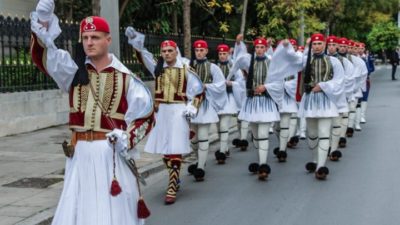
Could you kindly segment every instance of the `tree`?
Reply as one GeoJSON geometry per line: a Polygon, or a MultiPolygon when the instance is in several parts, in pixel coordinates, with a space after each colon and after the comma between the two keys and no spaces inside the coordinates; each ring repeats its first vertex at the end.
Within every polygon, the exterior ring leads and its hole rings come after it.
{"type": "Polygon", "coordinates": [[[247,10],[248,0],[244,0],[243,3],[243,7],[242,16],[241,23],[240,32],[238,33],[243,34],[244,34],[245,26],[246,22],[247,10]]]}
{"type": "Polygon", "coordinates": [[[184,55],[189,58],[191,57],[191,21],[190,17],[191,13],[191,4],[192,0],[184,0],[183,14],[184,26],[184,55]]]}
{"type": "Polygon", "coordinates": [[[101,8],[100,0],[92,0],[92,15],[97,16],[101,15],[100,14],[101,8]]]}
{"type": "Polygon", "coordinates": [[[367,40],[371,50],[375,52],[379,52],[387,50],[395,50],[398,45],[398,41],[400,37],[400,29],[392,22],[386,22],[388,23],[383,23],[377,24],[373,27],[371,31],[368,35],[367,40]]]}

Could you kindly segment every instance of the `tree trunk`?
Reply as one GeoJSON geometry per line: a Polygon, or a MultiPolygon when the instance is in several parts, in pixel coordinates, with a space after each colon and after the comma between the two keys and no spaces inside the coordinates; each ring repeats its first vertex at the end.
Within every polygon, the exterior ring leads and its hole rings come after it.
{"type": "Polygon", "coordinates": [[[191,58],[191,21],[190,17],[191,13],[190,14],[191,8],[191,4],[192,0],[184,0],[183,12],[183,16],[184,36],[184,56],[188,58],[191,58]]]}
{"type": "Polygon", "coordinates": [[[119,13],[119,17],[121,18],[124,12],[124,11],[126,8],[129,2],[129,0],[123,0],[122,5],[121,3],[121,7],[119,13]]]}
{"type": "Polygon", "coordinates": [[[243,3],[243,9],[241,21],[240,34],[244,34],[245,27],[246,21],[247,10],[248,0],[244,0],[243,3]]]}
{"type": "Polygon", "coordinates": [[[178,16],[177,9],[174,9],[172,13],[172,21],[173,29],[173,33],[178,33],[178,16]]]}
{"type": "Polygon", "coordinates": [[[100,4],[100,0],[92,0],[92,15],[95,16],[100,16],[100,10],[101,8],[100,4]]]}
{"type": "Polygon", "coordinates": [[[72,4],[73,6],[74,2],[75,1],[71,0],[70,5],[69,11],[67,17],[68,19],[72,21],[73,19],[73,9],[72,4]]]}

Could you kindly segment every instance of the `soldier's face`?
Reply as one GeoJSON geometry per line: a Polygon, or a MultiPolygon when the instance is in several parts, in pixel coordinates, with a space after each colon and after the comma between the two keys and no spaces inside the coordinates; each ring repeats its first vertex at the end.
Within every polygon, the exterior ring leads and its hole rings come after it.
{"type": "Polygon", "coordinates": [[[322,53],[324,51],[325,47],[325,42],[319,41],[314,41],[312,44],[312,49],[313,53],[318,54],[322,53]]]}
{"type": "Polygon", "coordinates": [[[267,49],[265,45],[263,45],[259,44],[255,46],[255,50],[256,56],[263,57],[265,55],[266,51],[266,49],[267,49]]]}
{"type": "Polygon", "coordinates": [[[228,56],[229,56],[228,52],[219,52],[218,55],[219,61],[222,62],[228,61],[228,56]]]}
{"type": "Polygon", "coordinates": [[[195,51],[195,56],[197,60],[201,60],[205,58],[208,52],[208,49],[204,48],[196,48],[194,49],[195,51]]]}
{"type": "Polygon", "coordinates": [[[339,45],[339,49],[338,47],[339,51],[339,53],[343,54],[347,53],[348,49],[347,45],[339,45]]]}
{"type": "Polygon", "coordinates": [[[337,47],[336,43],[329,43],[328,46],[328,50],[329,54],[333,54],[337,52],[337,47]]]}
{"type": "Polygon", "coordinates": [[[85,53],[89,58],[93,59],[97,59],[106,56],[108,56],[108,53],[109,47],[111,43],[111,35],[103,32],[96,31],[92,31],[90,32],[83,32],[82,35],[82,41],[85,53]]]}
{"type": "Polygon", "coordinates": [[[176,61],[177,55],[178,53],[175,47],[170,46],[166,46],[166,47],[161,48],[161,55],[166,63],[168,64],[173,63],[176,61]]]}

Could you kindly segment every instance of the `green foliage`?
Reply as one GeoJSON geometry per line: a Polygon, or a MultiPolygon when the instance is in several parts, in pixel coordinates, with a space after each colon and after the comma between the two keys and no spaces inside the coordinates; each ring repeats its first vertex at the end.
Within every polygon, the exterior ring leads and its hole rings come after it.
{"type": "Polygon", "coordinates": [[[367,39],[370,46],[373,51],[389,50],[393,50],[398,46],[398,42],[400,37],[400,30],[393,22],[390,22],[386,23],[381,23],[377,24],[373,27],[371,32],[368,35],[367,39]]]}

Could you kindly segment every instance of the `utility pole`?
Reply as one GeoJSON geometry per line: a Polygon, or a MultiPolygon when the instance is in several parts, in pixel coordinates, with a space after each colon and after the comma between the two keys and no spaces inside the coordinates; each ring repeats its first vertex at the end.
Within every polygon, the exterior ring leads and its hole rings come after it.
{"type": "Polygon", "coordinates": [[[118,59],[120,56],[120,51],[119,24],[119,10],[118,8],[119,4],[118,0],[100,0],[100,15],[105,18],[108,22],[110,26],[111,33],[112,39],[112,43],[110,47],[110,52],[113,53],[118,59]]]}
{"type": "Polygon", "coordinates": [[[304,10],[301,10],[300,15],[300,38],[299,36],[300,40],[299,41],[300,45],[304,46],[304,31],[305,27],[304,20],[304,10]]]}
{"type": "Polygon", "coordinates": [[[243,5],[243,9],[241,21],[240,34],[244,35],[244,33],[246,21],[247,10],[248,0],[244,0],[243,5]]]}

